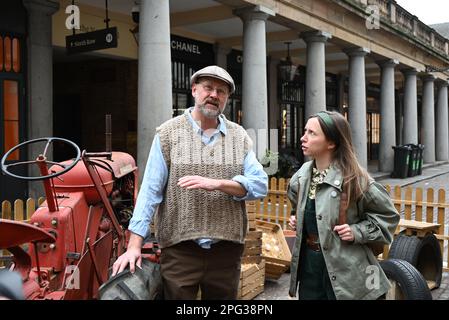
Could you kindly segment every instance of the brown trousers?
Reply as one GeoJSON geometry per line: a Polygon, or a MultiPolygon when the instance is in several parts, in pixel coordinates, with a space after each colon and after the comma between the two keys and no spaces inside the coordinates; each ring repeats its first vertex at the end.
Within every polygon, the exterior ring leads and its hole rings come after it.
{"type": "Polygon", "coordinates": [[[164,288],[164,298],[168,300],[196,300],[199,288],[201,289],[201,296],[202,300],[235,300],[237,295],[241,266],[241,257],[244,249],[244,245],[227,241],[221,241],[211,246],[211,249],[203,249],[195,241],[185,241],[175,245],[162,249],[160,258],[161,268],[161,272],[164,288]]]}

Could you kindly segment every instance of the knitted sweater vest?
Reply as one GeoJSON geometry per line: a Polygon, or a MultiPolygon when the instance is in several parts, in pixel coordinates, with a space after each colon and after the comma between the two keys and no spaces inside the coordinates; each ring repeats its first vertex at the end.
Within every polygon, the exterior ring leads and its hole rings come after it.
{"type": "Polygon", "coordinates": [[[200,189],[194,189],[188,190],[177,185],[179,177],[196,175],[216,179],[231,179],[235,176],[243,174],[243,167],[244,159],[251,147],[251,141],[245,130],[240,126],[224,118],[227,130],[226,135],[221,134],[212,145],[205,145],[202,141],[200,135],[194,131],[186,113],[164,123],[157,130],[160,137],[162,154],[167,165],[169,173],[164,199],[160,205],[155,217],[156,237],[161,248],[172,246],[180,242],[204,237],[243,243],[247,230],[247,219],[244,201],[235,201],[232,196],[220,191],[207,191],[200,189]]]}

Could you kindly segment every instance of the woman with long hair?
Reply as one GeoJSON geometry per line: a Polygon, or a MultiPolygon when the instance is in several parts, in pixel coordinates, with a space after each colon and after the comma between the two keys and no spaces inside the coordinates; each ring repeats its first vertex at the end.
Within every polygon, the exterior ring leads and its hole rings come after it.
{"type": "Polygon", "coordinates": [[[311,116],[308,120],[301,140],[303,154],[313,159],[304,164],[291,178],[288,188],[288,195],[293,207],[292,215],[289,224],[297,233],[291,264],[291,279],[289,295],[293,297],[298,292],[300,300],[377,299],[387,292],[390,287],[389,282],[377,260],[378,248],[392,241],[394,232],[399,222],[399,215],[384,187],[373,180],[369,174],[358,162],[354,151],[349,123],[340,113],[323,111],[311,116]]]}

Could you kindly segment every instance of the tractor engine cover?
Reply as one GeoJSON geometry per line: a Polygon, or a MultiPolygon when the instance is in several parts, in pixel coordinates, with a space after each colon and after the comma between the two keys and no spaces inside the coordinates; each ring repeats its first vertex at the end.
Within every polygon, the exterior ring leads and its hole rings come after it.
{"type": "MultiPolygon", "coordinates": [[[[61,179],[53,179],[53,181],[56,193],[83,192],[85,196],[86,200],[89,205],[98,203],[101,199],[87,170],[83,162],[79,161],[71,170],[58,177],[61,179]]],[[[93,157],[88,159],[96,164],[96,168],[98,172],[104,187],[108,196],[111,194],[115,180],[137,169],[135,161],[131,155],[121,152],[112,152],[111,160],[101,157],[93,157]]],[[[58,165],[53,165],[49,171],[52,172],[58,172],[64,169],[58,165]]],[[[65,161],[60,164],[69,164],[71,161],[65,161]]]]}

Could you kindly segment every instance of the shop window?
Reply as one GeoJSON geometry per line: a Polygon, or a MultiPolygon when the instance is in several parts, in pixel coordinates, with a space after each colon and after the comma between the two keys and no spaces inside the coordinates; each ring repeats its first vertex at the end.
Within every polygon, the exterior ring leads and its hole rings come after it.
{"type": "Polygon", "coordinates": [[[20,72],[21,67],[20,64],[21,63],[20,58],[20,43],[18,39],[16,38],[14,38],[12,44],[12,63],[14,72],[20,72]]]}
{"type": "Polygon", "coordinates": [[[281,107],[281,125],[280,144],[282,149],[294,149],[299,147],[300,143],[300,135],[302,131],[302,111],[297,104],[282,104],[281,107]]]}
{"type": "Polygon", "coordinates": [[[172,93],[173,111],[173,117],[183,114],[185,110],[189,108],[190,107],[188,99],[188,94],[184,93],[178,93],[174,92],[172,93]]]}
{"type": "Polygon", "coordinates": [[[367,128],[368,160],[378,160],[378,152],[380,140],[380,113],[371,113],[371,112],[367,114],[367,128]]]}
{"type": "Polygon", "coordinates": [[[4,40],[4,67],[5,71],[11,71],[12,62],[11,49],[11,40],[9,37],[5,37],[4,40]]]}
{"type": "Polygon", "coordinates": [[[3,39],[0,35],[0,71],[4,70],[3,69],[3,39]]]}
{"type": "MultiPolygon", "coordinates": [[[[19,144],[19,120],[18,87],[18,81],[6,80],[3,83],[3,95],[4,117],[4,150],[8,150],[15,146],[15,145],[19,144]]],[[[7,159],[10,160],[19,160],[19,155],[18,150],[7,159]]]]}
{"type": "Polygon", "coordinates": [[[17,38],[11,38],[7,36],[0,36],[0,72],[13,72],[20,73],[22,68],[21,63],[22,65],[21,56],[21,49],[20,40],[17,38]]]}

